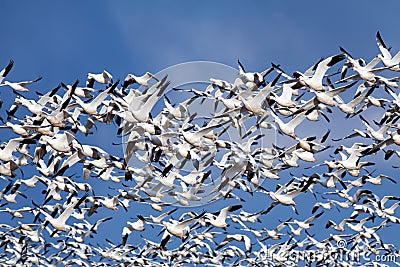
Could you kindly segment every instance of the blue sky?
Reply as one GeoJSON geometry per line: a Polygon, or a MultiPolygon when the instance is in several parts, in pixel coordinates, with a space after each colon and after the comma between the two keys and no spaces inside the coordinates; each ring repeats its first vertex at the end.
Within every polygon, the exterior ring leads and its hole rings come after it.
{"type": "Polygon", "coordinates": [[[329,2],[311,1],[283,1],[279,2],[253,1],[247,3],[240,1],[217,1],[204,3],[197,1],[176,1],[172,4],[165,1],[138,2],[122,1],[115,2],[109,1],[76,1],[60,3],[43,2],[40,4],[27,1],[15,3],[9,1],[2,4],[2,26],[0,49],[0,59],[4,64],[12,57],[16,63],[15,68],[11,74],[20,77],[27,75],[44,75],[43,83],[56,84],[61,80],[66,81],[82,77],[88,72],[101,71],[105,69],[122,78],[128,72],[157,71],[174,64],[193,60],[209,60],[224,63],[235,67],[238,58],[250,69],[258,70],[270,66],[271,61],[278,63],[290,72],[295,67],[308,67],[321,57],[338,52],[339,44],[355,54],[368,55],[373,51],[378,51],[375,42],[375,33],[379,29],[386,41],[396,48],[400,43],[397,31],[399,23],[396,12],[398,4],[394,1],[385,2],[385,6],[371,1],[333,1],[329,2]]]}
{"type": "MultiPolygon", "coordinates": [[[[173,1],[74,1],[62,2],[38,1],[8,1],[2,3],[0,21],[2,27],[0,36],[0,66],[5,66],[11,58],[15,61],[14,68],[7,78],[11,81],[44,77],[41,82],[32,86],[32,91],[45,91],[58,85],[61,81],[71,85],[78,78],[83,86],[87,72],[99,73],[105,69],[117,79],[123,79],[128,73],[141,74],[147,71],[155,73],[169,66],[188,61],[205,60],[223,63],[236,68],[237,59],[240,59],[249,71],[260,71],[270,67],[271,62],[281,65],[289,74],[296,70],[305,70],[321,58],[339,53],[339,45],[343,47],[356,57],[363,57],[368,61],[379,52],[375,39],[375,34],[379,29],[386,44],[400,50],[400,22],[398,18],[399,2],[394,0],[382,2],[368,1],[210,1],[173,1]]],[[[0,98],[6,102],[13,101],[14,96],[10,97],[8,88],[0,88],[0,98]]],[[[110,146],[111,152],[120,149],[110,146]]]]}

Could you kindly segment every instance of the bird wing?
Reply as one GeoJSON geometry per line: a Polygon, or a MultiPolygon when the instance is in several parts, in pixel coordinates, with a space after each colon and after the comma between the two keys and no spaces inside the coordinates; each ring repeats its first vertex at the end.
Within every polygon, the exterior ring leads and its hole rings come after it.
{"type": "Polygon", "coordinates": [[[332,97],[337,95],[345,91],[353,86],[358,82],[356,81],[353,82],[341,87],[328,91],[325,93],[332,97]]]}
{"type": "Polygon", "coordinates": [[[318,65],[313,76],[313,79],[320,80],[322,80],[327,70],[331,67],[337,63],[341,61],[345,58],[345,55],[343,54],[339,54],[332,56],[325,59],[318,63],[318,65]]]}
{"type": "Polygon", "coordinates": [[[11,70],[13,66],[14,62],[13,60],[10,60],[9,64],[4,68],[0,71],[0,84],[3,80],[11,70]]]}
{"type": "Polygon", "coordinates": [[[11,153],[16,150],[16,149],[19,145],[23,139],[21,138],[16,138],[9,140],[6,146],[2,151],[2,153],[6,154],[11,153]]]}
{"type": "Polygon", "coordinates": [[[306,117],[305,112],[306,114],[305,110],[304,112],[297,114],[292,120],[287,123],[287,126],[293,128],[293,129],[297,127],[306,117]]]}
{"type": "Polygon", "coordinates": [[[20,85],[23,87],[24,87],[28,85],[36,82],[41,80],[42,78],[43,77],[38,77],[37,79],[29,81],[19,82],[17,83],[20,85]]]}
{"type": "Polygon", "coordinates": [[[384,58],[390,59],[391,57],[391,55],[382,38],[379,31],[378,31],[376,35],[376,40],[379,48],[384,58]]]}
{"type": "Polygon", "coordinates": [[[373,92],[374,88],[369,89],[366,93],[361,94],[352,100],[346,105],[348,105],[354,108],[358,105],[373,92]]]}
{"type": "Polygon", "coordinates": [[[58,219],[62,224],[66,222],[66,221],[71,215],[74,211],[75,208],[79,207],[82,202],[87,198],[88,194],[86,194],[81,198],[79,199],[74,202],[71,202],[64,210],[60,215],[58,218],[58,219]]]}
{"type": "Polygon", "coordinates": [[[228,213],[228,212],[232,212],[237,210],[243,207],[241,206],[243,205],[236,205],[232,206],[229,206],[222,209],[216,219],[218,221],[225,221],[227,217],[228,213]]]}
{"type": "Polygon", "coordinates": [[[105,100],[108,95],[116,88],[119,82],[119,80],[116,82],[106,90],[105,90],[99,94],[96,98],[91,101],[90,105],[97,107],[101,104],[101,102],[105,100]]]}

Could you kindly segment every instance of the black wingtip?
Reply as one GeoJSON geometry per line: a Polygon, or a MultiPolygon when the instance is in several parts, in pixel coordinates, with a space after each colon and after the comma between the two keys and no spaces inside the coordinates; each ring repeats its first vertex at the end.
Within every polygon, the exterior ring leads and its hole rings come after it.
{"type": "Polygon", "coordinates": [[[334,56],[333,56],[329,63],[328,64],[329,68],[330,67],[341,61],[346,58],[345,54],[339,54],[334,56]]]}

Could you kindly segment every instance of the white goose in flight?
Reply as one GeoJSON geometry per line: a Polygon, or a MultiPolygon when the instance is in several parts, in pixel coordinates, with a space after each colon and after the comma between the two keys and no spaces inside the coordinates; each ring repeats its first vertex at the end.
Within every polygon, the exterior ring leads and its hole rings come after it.
{"type": "Polygon", "coordinates": [[[398,51],[392,58],[392,56],[389,50],[385,44],[383,40],[379,31],[378,31],[376,35],[376,40],[381,54],[376,55],[382,62],[385,67],[389,67],[391,71],[400,71],[399,62],[400,64],[400,51],[398,51]]]}
{"type": "Polygon", "coordinates": [[[112,75],[105,70],[102,73],[98,74],[88,73],[87,75],[88,79],[87,80],[86,87],[91,88],[93,88],[95,82],[103,84],[111,84],[112,82],[112,75]]]}
{"type": "Polygon", "coordinates": [[[263,212],[264,214],[269,212],[272,208],[279,204],[281,204],[287,206],[292,206],[292,207],[297,214],[297,210],[293,207],[297,204],[296,203],[293,199],[303,192],[307,190],[307,189],[310,185],[310,183],[305,184],[302,188],[300,188],[294,189],[289,192],[285,193],[284,192],[294,180],[294,177],[293,179],[286,184],[286,185],[282,186],[275,192],[270,191],[266,192],[274,202],[263,212]]]}
{"type": "Polygon", "coordinates": [[[205,221],[211,223],[214,227],[221,228],[227,227],[229,225],[226,223],[226,219],[228,215],[228,212],[232,212],[241,208],[242,208],[242,205],[236,205],[232,206],[229,206],[222,209],[218,214],[218,216],[216,216],[210,213],[206,213],[205,215],[206,219],[205,221]]]}
{"type": "Polygon", "coordinates": [[[132,74],[128,74],[126,77],[122,86],[123,88],[127,88],[130,85],[136,83],[142,86],[148,86],[148,81],[152,78],[157,81],[159,81],[154,75],[149,72],[146,72],[144,75],[140,76],[136,76],[132,74]]]}
{"type": "Polygon", "coordinates": [[[296,84],[294,83],[284,83],[282,86],[282,94],[279,96],[278,96],[273,92],[271,92],[271,94],[269,98],[273,100],[279,105],[283,107],[296,107],[296,102],[292,100],[293,91],[292,86],[296,84]]]}
{"type": "Polygon", "coordinates": [[[0,85],[4,79],[8,74],[11,70],[13,66],[14,62],[13,60],[10,60],[9,64],[4,68],[0,71],[0,85]]]}
{"type": "Polygon", "coordinates": [[[379,58],[375,58],[367,64],[365,62],[363,59],[355,60],[344,48],[340,47],[340,50],[346,55],[348,59],[346,63],[342,69],[341,79],[334,83],[338,83],[350,81],[362,79],[370,85],[373,84],[377,81],[375,74],[389,68],[387,67],[377,68],[373,69],[379,62],[379,58]],[[348,77],[344,77],[350,65],[357,74],[348,77]]]}
{"type": "Polygon", "coordinates": [[[174,220],[170,219],[168,222],[164,221],[162,223],[164,226],[166,231],[165,231],[161,241],[160,246],[161,248],[165,248],[165,246],[172,235],[181,238],[182,240],[186,238],[189,235],[190,231],[190,225],[193,223],[198,221],[204,214],[199,214],[199,215],[193,218],[191,218],[181,222],[174,220]]]}
{"type": "Polygon", "coordinates": [[[245,70],[243,66],[239,60],[238,59],[239,75],[242,77],[248,82],[250,82],[254,83],[258,86],[262,85],[264,86],[266,85],[265,80],[264,81],[266,75],[267,75],[274,69],[273,67],[266,70],[260,73],[258,72],[245,72],[245,70]]]}
{"type": "Polygon", "coordinates": [[[275,121],[278,125],[280,132],[293,138],[294,139],[298,138],[297,137],[294,132],[296,127],[306,118],[306,111],[302,111],[304,112],[298,114],[291,120],[287,123],[285,123],[273,112],[271,112],[271,114],[274,118],[274,123],[275,121]]]}
{"type": "Polygon", "coordinates": [[[16,151],[20,144],[25,143],[33,143],[30,141],[34,141],[35,140],[20,138],[13,138],[15,139],[10,139],[5,147],[1,149],[0,147],[0,160],[7,162],[15,159],[12,153],[16,151]]]}
{"type": "Polygon", "coordinates": [[[68,132],[64,132],[64,133],[57,134],[52,137],[44,136],[41,137],[41,140],[43,140],[48,144],[55,150],[59,152],[67,153],[71,151],[72,145],[72,141],[76,139],[73,135],[68,132]]]}
{"type": "Polygon", "coordinates": [[[100,106],[110,93],[114,92],[113,91],[116,87],[119,81],[118,81],[112,85],[108,88],[99,94],[91,102],[87,103],[83,101],[78,97],[74,95],[76,101],[81,107],[84,111],[86,113],[90,115],[96,115],[98,114],[97,110],[99,106],[100,106]]]}
{"type": "Polygon", "coordinates": [[[71,226],[67,225],[66,222],[72,214],[76,208],[78,208],[85,200],[87,196],[88,195],[84,195],[82,198],[76,200],[76,201],[72,202],[67,205],[62,213],[56,218],[54,218],[46,212],[42,210],[40,211],[46,216],[45,218],[44,227],[46,227],[47,223],[49,223],[58,231],[67,231],[69,230],[71,226]]]}
{"type": "Polygon", "coordinates": [[[31,81],[15,82],[4,81],[4,82],[0,84],[0,86],[8,86],[12,88],[13,90],[23,92],[28,92],[29,90],[29,89],[25,87],[27,86],[41,80],[43,78],[41,77],[40,77],[36,79],[31,81]]]}
{"type": "Polygon", "coordinates": [[[304,74],[298,71],[294,72],[293,75],[298,81],[298,84],[293,86],[294,89],[304,87],[302,86],[307,86],[312,89],[316,91],[325,91],[326,89],[322,82],[325,74],[330,67],[341,61],[345,58],[345,54],[338,54],[327,58],[317,63],[310,69],[304,74]],[[311,75],[312,72],[314,72],[312,76],[311,75]]]}

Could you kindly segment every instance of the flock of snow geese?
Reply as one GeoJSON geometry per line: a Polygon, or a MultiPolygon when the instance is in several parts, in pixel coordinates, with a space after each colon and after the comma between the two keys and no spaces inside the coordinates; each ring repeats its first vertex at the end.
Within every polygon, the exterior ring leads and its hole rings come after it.
{"type": "Polygon", "coordinates": [[[0,163],[0,266],[107,266],[111,265],[170,266],[194,265],[237,266],[297,266],[301,265],[332,266],[358,266],[363,259],[365,266],[386,266],[383,262],[378,263],[373,256],[400,256],[399,247],[384,240],[392,233],[396,233],[400,219],[396,210],[400,203],[397,187],[396,166],[391,166],[400,156],[400,94],[396,93],[400,70],[400,52],[386,45],[378,31],[376,36],[379,52],[370,62],[354,57],[341,46],[337,54],[320,60],[304,72],[296,71],[291,75],[284,71],[285,67],[274,64],[263,72],[248,72],[238,60],[239,74],[234,82],[211,77],[207,88],[170,88],[168,76],[161,77],[148,73],[140,77],[129,73],[124,80],[115,81],[108,71],[99,74],[87,73],[86,87],[79,87],[79,80],[70,85],[63,83],[49,91],[28,99],[32,84],[40,85],[41,77],[31,81],[13,82],[7,80],[15,62],[10,62],[0,73],[1,96],[11,89],[15,98],[8,108],[2,100],[0,163]],[[124,153],[111,153],[118,145],[105,135],[121,136],[124,153]],[[278,132],[272,144],[264,143],[268,128],[278,132]],[[212,104],[207,110],[208,116],[199,116],[195,110],[207,102],[212,104]],[[359,257],[342,259],[337,255],[355,252],[359,257]],[[188,96],[185,101],[174,101],[178,96],[188,96]],[[352,132],[345,127],[355,127],[352,132]]]}

